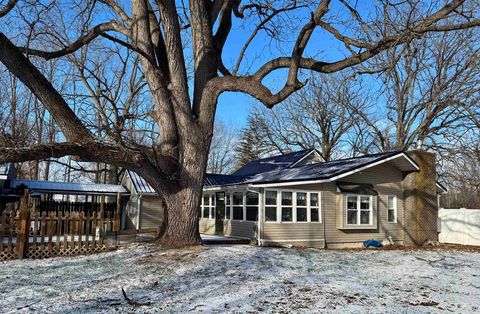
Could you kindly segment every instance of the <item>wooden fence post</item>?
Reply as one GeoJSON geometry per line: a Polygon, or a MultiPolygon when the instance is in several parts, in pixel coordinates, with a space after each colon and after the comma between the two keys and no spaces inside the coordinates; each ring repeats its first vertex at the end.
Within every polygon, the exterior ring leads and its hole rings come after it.
{"type": "Polygon", "coordinates": [[[29,207],[29,203],[30,199],[29,190],[25,188],[24,194],[22,198],[18,217],[17,228],[17,239],[16,244],[17,252],[19,259],[23,259],[26,249],[28,245],[29,235],[29,214],[30,216],[29,207]]]}

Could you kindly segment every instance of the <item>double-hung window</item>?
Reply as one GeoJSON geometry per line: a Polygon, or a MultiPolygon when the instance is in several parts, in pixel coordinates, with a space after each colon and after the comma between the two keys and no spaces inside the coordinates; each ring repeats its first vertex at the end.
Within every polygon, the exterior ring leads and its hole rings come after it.
{"type": "Polygon", "coordinates": [[[368,195],[346,195],[346,217],[347,225],[368,225],[372,224],[372,197],[368,195]]]}
{"type": "Polygon", "coordinates": [[[310,193],[310,221],[313,222],[321,222],[321,216],[319,200],[320,200],[319,195],[318,193],[310,193]]]}
{"type": "Polygon", "coordinates": [[[211,194],[204,194],[202,199],[201,208],[201,216],[202,218],[211,219],[215,219],[215,197],[211,194]]]}
{"type": "Polygon", "coordinates": [[[240,220],[240,221],[244,220],[243,211],[243,193],[241,192],[233,192],[232,203],[233,220],[240,220]]]}
{"type": "Polygon", "coordinates": [[[225,218],[226,220],[230,220],[231,210],[231,195],[230,193],[226,193],[225,196],[225,218]]]}
{"type": "Polygon", "coordinates": [[[293,192],[281,192],[281,221],[284,222],[292,222],[293,220],[293,192]]]}
{"type": "Polygon", "coordinates": [[[210,204],[211,199],[209,194],[205,194],[203,195],[202,206],[202,218],[209,218],[209,214],[210,204]]]}
{"type": "Polygon", "coordinates": [[[308,220],[307,205],[307,193],[305,192],[297,192],[296,195],[296,221],[299,222],[307,222],[308,220]]]}
{"type": "Polygon", "coordinates": [[[265,221],[268,222],[276,222],[277,220],[277,191],[268,191],[268,189],[265,193],[265,221]]]}
{"type": "Polygon", "coordinates": [[[258,219],[259,196],[259,194],[255,192],[248,191],[247,193],[246,191],[246,221],[257,221],[258,219]]]}
{"type": "Polygon", "coordinates": [[[388,196],[387,207],[387,221],[391,223],[396,223],[397,221],[397,200],[396,196],[388,196]]]}

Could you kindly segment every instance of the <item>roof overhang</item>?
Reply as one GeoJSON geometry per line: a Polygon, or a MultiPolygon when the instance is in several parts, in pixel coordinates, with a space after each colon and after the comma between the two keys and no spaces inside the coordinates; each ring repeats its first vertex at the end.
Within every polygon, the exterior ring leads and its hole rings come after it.
{"type": "Polygon", "coordinates": [[[392,162],[400,171],[405,172],[412,172],[420,170],[419,166],[409,157],[405,153],[401,152],[392,156],[373,162],[361,167],[351,170],[329,178],[317,180],[306,180],[292,181],[278,182],[251,184],[252,187],[271,187],[284,186],[299,185],[316,184],[330,182],[335,181],[365,170],[388,162],[392,162]]]}

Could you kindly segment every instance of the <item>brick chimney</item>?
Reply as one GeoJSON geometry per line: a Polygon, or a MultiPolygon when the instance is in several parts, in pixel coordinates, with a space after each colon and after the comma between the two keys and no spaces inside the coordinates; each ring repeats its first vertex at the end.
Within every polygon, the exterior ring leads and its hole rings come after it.
{"type": "Polygon", "coordinates": [[[420,171],[411,173],[406,176],[403,183],[404,187],[404,228],[405,232],[404,237],[404,245],[422,245],[426,240],[438,241],[437,225],[438,211],[438,207],[436,193],[436,166],[435,155],[422,150],[407,151],[407,155],[413,159],[420,166],[420,171]]]}

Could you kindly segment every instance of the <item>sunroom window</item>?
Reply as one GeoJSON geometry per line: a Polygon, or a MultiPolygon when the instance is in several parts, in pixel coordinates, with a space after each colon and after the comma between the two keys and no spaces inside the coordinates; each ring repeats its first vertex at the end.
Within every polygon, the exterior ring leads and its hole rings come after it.
{"type": "Polygon", "coordinates": [[[281,221],[284,222],[289,222],[293,221],[293,193],[291,192],[282,192],[281,195],[281,221]]]}
{"type": "Polygon", "coordinates": [[[269,190],[265,190],[265,222],[288,222],[308,223],[312,222],[321,223],[320,200],[320,193],[316,192],[302,191],[291,191],[269,190]]]}
{"type": "Polygon", "coordinates": [[[308,221],[307,210],[307,193],[303,192],[297,192],[296,195],[296,221],[299,222],[306,222],[308,221]]]}
{"type": "Polygon", "coordinates": [[[265,221],[270,222],[276,222],[277,220],[277,192],[275,191],[266,191],[265,196],[265,221]]]}
{"type": "Polygon", "coordinates": [[[233,195],[232,204],[233,220],[244,220],[243,213],[243,193],[241,192],[234,192],[233,195]]]}
{"type": "Polygon", "coordinates": [[[202,205],[202,218],[209,218],[210,205],[210,201],[211,199],[209,194],[207,194],[203,196],[202,205]]]}
{"type": "Polygon", "coordinates": [[[258,193],[248,191],[246,194],[246,220],[249,221],[257,221],[258,219],[258,213],[259,197],[258,193]]]}
{"type": "Polygon", "coordinates": [[[321,220],[320,212],[319,195],[318,193],[310,193],[310,214],[311,222],[320,222],[321,220]]]}
{"type": "Polygon", "coordinates": [[[347,225],[367,225],[371,224],[372,218],[372,200],[371,196],[357,195],[347,195],[346,205],[346,209],[347,215],[346,214],[347,225]]]}
{"type": "Polygon", "coordinates": [[[230,193],[226,193],[225,200],[225,219],[228,220],[230,219],[231,209],[231,197],[230,193]]]}

